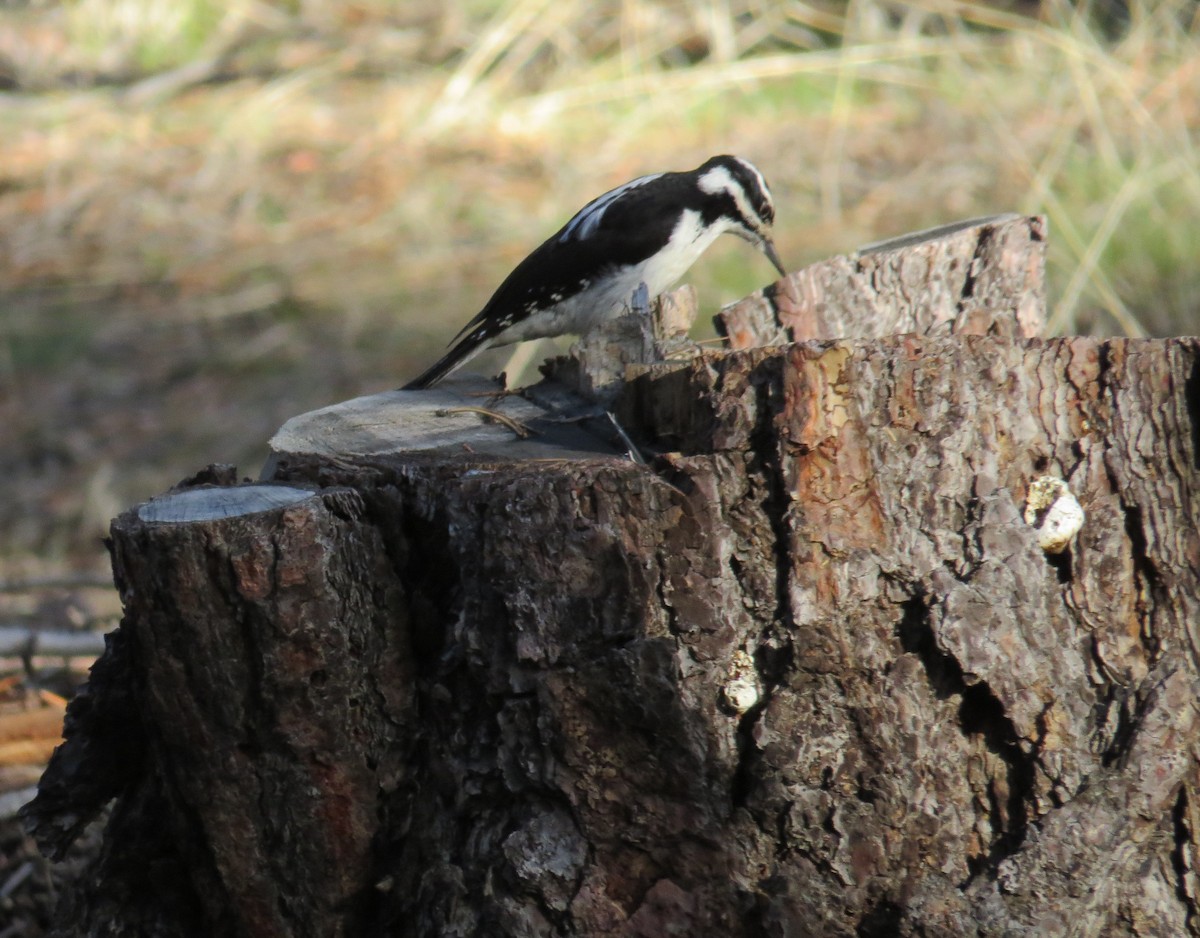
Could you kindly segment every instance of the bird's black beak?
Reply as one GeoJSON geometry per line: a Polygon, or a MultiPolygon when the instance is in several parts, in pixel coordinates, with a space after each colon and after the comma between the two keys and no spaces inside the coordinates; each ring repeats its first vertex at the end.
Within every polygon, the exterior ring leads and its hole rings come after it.
{"type": "Polygon", "coordinates": [[[737,226],[728,230],[733,234],[759,248],[766,256],[783,277],[787,277],[787,272],[783,266],[775,248],[774,244],[769,235],[751,229],[747,226],[737,226]]]}
{"type": "Polygon", "coordinates": [[[787,273],[778,255],[772,240],[768,237],[764,236],[759,244],[760,248],[783,277],[787,277],[787,273]]]}

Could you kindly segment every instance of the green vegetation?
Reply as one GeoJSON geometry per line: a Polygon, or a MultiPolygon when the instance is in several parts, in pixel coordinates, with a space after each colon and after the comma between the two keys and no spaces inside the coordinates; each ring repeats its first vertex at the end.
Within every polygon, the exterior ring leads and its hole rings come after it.
{"type": "MultiPolygon", "coordinates": [[[[15,82],[0,111],[0,418],[18,441],[49,421],[85,419],[71,401],[101,402],[106,430],[86,426],[56,485],[83,490],[96,464],[115,462],[112,501],[129,504],[213,459],[240,461],[252,473],[273,420],[349,395],[393,387],[427,360],[481,304],[510,267],[588,198],[642,171],[691,167],[713,152],[742,152],[765,170],[777,195],[780,252],[791,267],[915,228],[1012,209],[1050,218],[1053,330],[1165,335],[1200,331],[1200,8],[1191,0],[1132,0],[1127,17],[1094,15],[1088,4],[1053,0],[1019,7],[941,0],[800,3],[507,0],[282,3],[131,0],[75,0],[9,8],[0,35],[0,59],[15,82]],[[127,469],[129,459],[163,460],[154,434],[175,440],[166,463],[127,469]],[[204,403],[189,410],[173,397],[183,384],[204,403]]],[[[731,240],[702,260],[691,277],[710,310],[772,276],[766,263],[731,240]]],[[[55,528],[73,524],[93,537],[97,523],[70,496],[38,495],[16,501],[55,528]]],[[[11,478],[34,464],[13,445],[6,458],[11,478]]]]}
{"type": "Polygon", "coordinates": [[[116,0],[68,0],[57,13],[57,26],[70,51],[98,70],[108,72],[111,77],[148,73],[178,65],[203,51],[206,43],[212,39],[223,18],[222,5],[204,0],[116,0]]]}

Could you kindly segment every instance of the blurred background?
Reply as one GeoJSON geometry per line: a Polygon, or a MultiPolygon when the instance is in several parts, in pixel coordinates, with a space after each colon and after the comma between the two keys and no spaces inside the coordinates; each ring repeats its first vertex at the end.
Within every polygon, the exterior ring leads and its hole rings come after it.
{"type": "MultiPolygon", "coordinates": [[[[364,0],[360,2],[223,0],[0,0],[0,466],[9,487],[0,504],[0,562],[9,578],[107,569],[101,539],[112,516],[212,462],[236,463],[242,475],[257,476],[270,434],[290,416],[357,395],[394,388],[430,362],[519,260],[594,195],[644,172],[692,168],[712,153],[735,152],[756,162],[776,191],[779,251],[790,269],[896,233],[1007,210],[1049,215],[1053,332],[1165,336],[1200,331],[1200,6],[1194,0],[994,3],[756,0],[364,0]]],[[[706,314],[773,279],[769,264],[737,239],[723,239],[691,273],[706,314]]]]}
{"type": "MultiPolygon", "coordinates": [[[[55,875],[15,820],[59,735],[64,704],[119,614],[102,539],[112,517],[214,461],[256,477],[270,436],[288,417],[351,397],[395,388],[430,362],[521,258],[592,197],[641,173],[694,167],[710,154],[733,152],[755,161],[775,189],[778,249],[790,269],[882,238],[983,214],[1013,211],[1048,215],[1051,332],[1157,336],[1200,333],[1200,5],[1194,0],[1031,0],[989,3],[942,0],[394,0],[0,0],[0,470],[8,487],[0,503],[0,938],[42,935],[56,898],[55,875]]],[[[722,239],[689,274],[708,314],[774,278],[766,259],[735,239],[722,239]]]]}

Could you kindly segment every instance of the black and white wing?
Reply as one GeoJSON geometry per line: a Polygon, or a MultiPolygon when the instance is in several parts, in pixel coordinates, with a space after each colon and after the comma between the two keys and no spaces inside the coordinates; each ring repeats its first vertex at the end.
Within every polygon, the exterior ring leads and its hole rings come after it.
{"type": "Polygon", "coordinates": [[[483,308],[452,341],[452,349],[403,389],[427,388],[489,346],[506,331],[526,319],[588,289],[600,277],[615,268],[635,264],[659,250],[670,237],[677,215],[660,209],[678,202],[679,191],[690,185],[682,173],[659,173],[636,178],[592,200],[512,271],[483,308]]]}

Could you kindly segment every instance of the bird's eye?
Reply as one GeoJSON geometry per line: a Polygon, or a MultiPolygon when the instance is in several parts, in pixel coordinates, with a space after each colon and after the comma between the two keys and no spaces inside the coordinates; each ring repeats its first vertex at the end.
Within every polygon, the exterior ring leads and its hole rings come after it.
{"type": "Polygon", "coordinates": [[[758,208],[759,216],[769,224],[774,222],[774,213],[773,206],[769,203],[763,202],[758,208]]]}

